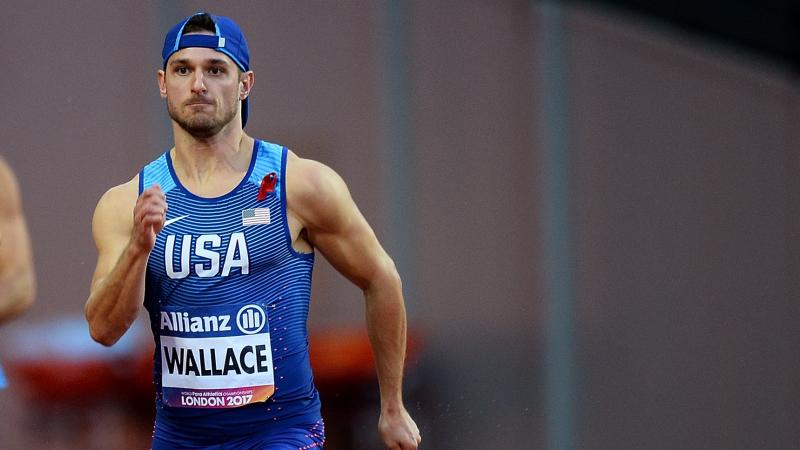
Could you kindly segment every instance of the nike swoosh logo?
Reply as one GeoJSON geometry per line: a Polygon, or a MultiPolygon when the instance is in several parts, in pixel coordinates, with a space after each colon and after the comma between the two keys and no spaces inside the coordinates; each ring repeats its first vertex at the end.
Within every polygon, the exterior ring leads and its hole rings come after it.
{"type": "Polygon", "coordinates": [[[165,221],[164,223],[164,227],[176,222],[187,217],[189,217],[189,215],[183,215],[185,216],[176,217],[165,221]]]}

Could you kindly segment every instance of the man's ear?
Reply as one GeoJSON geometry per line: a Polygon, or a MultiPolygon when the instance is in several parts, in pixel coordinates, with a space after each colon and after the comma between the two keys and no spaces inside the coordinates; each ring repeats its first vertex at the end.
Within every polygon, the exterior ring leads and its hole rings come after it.
{"type": "Polygon", "coordinates": [[[252,90],[254,83],[254,71],[248,71],[240,74],[240,91],[239,96],[241,101],[244,101],[249,95],[252,90]]]}
{"type": "Polygon", "coordinates": [[[159,88],[160,95],[162,98],[166,98],[165,72],[164,70],[158,70],[157,73],[157,81],[159,88]]]}

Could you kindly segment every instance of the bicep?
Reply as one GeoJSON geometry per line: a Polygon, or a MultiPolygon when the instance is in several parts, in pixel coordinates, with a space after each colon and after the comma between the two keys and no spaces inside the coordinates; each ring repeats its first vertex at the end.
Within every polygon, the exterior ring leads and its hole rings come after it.
{"type": "Polygon", "coordinates": [[[92,220],[92,233],[98,255],[97,262],[91,285],[92,290],[112,271],[128,243],[133,221],[132,215],[135,196],[131,202],[131,194],[122,186],[108,191],[99,201],[92,220]]]}
{"type": "Polygon", "coordinates": [[[336,270],[362,289],[366,289],[381,270],[392,263],[378,241],[372,229],[358,210],[354,208],[353,216],[342,227],[310,234],[312,243],[324,256],[336,270]]]}
{"type": "Polygon", "coordinates": [[[316,189],[302,206],[305,218],[304,222],[309,240],[314,247],[318,249],[336,270],[362,289],[366,289],[373,281],[387,270],[393,269],[393,263],[381,246],[374,232],[355,204],[343,180],[330,169],[323,168],[317,179],[316,189]]]}

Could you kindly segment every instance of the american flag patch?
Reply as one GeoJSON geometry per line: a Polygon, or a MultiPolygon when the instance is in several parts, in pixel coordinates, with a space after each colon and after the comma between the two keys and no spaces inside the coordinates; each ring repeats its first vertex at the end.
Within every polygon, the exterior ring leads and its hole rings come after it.
{"type": "Polygon", "coordinates": [[[242,225],[246,226],[262,224],[270,224],[270,212],[269,208],[255,208],[253,209],[247,209],[242,211],[242,225]]]}

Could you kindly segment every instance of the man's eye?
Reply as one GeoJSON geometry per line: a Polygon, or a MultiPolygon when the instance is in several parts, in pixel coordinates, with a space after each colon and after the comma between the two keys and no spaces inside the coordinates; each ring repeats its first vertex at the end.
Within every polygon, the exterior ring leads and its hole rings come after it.
{"type": "Polygon", "coordinates": [[[214,75],[218,75],[223,73],[223,69],[222,69],[218,67],[212,67],[209,71],[210,73],[214,75]]]}
{"type": "Polygon", "coordinates": [[[184,67],[180,67],[176,69],[176,73],[180,74],[181,75],[185,75],[189,73],[189,72],[188,68],[184,67]]]}

